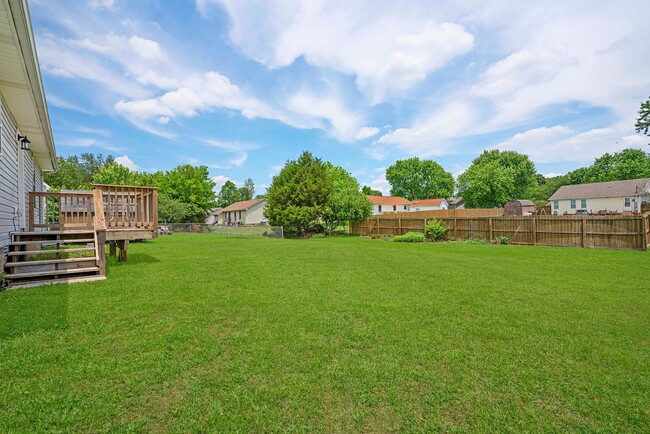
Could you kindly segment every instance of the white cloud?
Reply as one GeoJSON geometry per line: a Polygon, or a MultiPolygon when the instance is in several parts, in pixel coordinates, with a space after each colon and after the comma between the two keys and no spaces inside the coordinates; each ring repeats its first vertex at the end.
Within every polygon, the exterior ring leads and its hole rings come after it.
{"type": "Polygon", "coordinates": [[[229,165],[233,166],[238,167],[242,166],[248,158],[248,154],[245,152],[238,156],[229,160],[228,161],[229,165]]]}
{"type": "Polygon", "coordinates": [[[621,131],[615,127],[597,128],[582,132],[578,132],[564,126],[555,126],[550,128],[542,127],[516,134],[510,139],[497,145],[496,148],[504,150],[513,150],[529,155],[535,163],[547,163],[571,161],[580,162],[589,162],[607,152],[617,152],[627,148],[643,148],[647,142],[642,135],[631,135],[622,137],[621,131]]]}
{"type": "Polygon", "coordinates": [[[359,130],[354,138],[356,140],[360,140],[368,138],[374,136],[379,133],[380,129],[376,127],[367,127],[367,126],[359,129],[359,130]]]}
{"type": "Polygon", "coordinates": [[[371,181],[369,185],[372,189],[381,191],[384,196],[390,195],[390,191],[391,187],[387,180],[386,181],[385,171],[379,176],[371,181]]]}
{"type": "Polygon", "coordinates": [[[104,140],[98,140],[97,138],[85,137],[64,138],[66,137],[60,139],[59,143],[65,146],[86,148],[89,147],[93,147],[107,150],[113,152],[123,152],[125,148],[121,147],[115,146],[104,140]]]}
{"type": "Polygon", "coordinates": [[[410,128],[399,128],[380,137],[366,150],[372,155],[388,156],[395,150],[400,150],[408,154],[426,157],[448,154],[453,151],[452,144],[449,139],[467,134],[476,119],[477,115],[475,108],[470,104],[461,100],[454,100],[444,105],[427,117],[417,121],[410,128]]]}
{"type": "Polygon", "coordinates": [[[125,154],[126,155],[119,156],[115,158],[115,162],[134,171],[136,171],[140,170],[139,166],[137,165],[125,154]]]}
{"type": "MultiPolygon", "coordinates": [[[[324,123],[319,122],[311,127],[318,127],[327,130],[330,135],[341,141],[349,141],[354,140],[360,131],[363,118],[360,114],[348,109],[339,98],[332,96],[317,95],[304,91],[295,94],[290,97],[287,103],[288,109],[298,114],[314,120],[323,120],[324,123]]],[[[306,120],[303,123],[306,127],[310,121],[306,120]]]]}
{"type": "Polygon", "coordinates": [[[94,9],[109,9],[114,6],[115,0],[88,0],[87,5],[89,8],[94,9]]]}
{"type": "Polygon", "coordinates": [[[566,173],[556,172],[550,172],[542,175],[546,178],[550,178],[564,175],[566,173]]]}
{"type": "Polygon", "coordinates": [[[215,182],[216,186],[215,188],[219,188],[228,181],[231,179],[224,175],[218,175],[213,177],[212,176],[212,181],[215,182]]]}
{"type": "Polygon", "coordinates": [[[518,51],[493,64],[480,75],[478,83],[471,89],[470,94],[481,97],[494,98],[507,96],[523,87],[529,87],[547,82],[559,74],[563,69],[576,64],[577,60],[562,50],[545,48],[535,48],[518,51]]]}
{"type": "MultiPolygon", "coordinates": [[[[212,0],[224,8],[230,16],[232,25],[229,35],[232,42],[251,58],[271,68],[285,67],[301,57],[314,66],[330,68],[356,77],[358,87],[375,102],[383,101],[386,96],[409,89],[423,80],[429,73],[442,67],[472,49],[474,37],[460,24],[438,20],[426,4],[412,2],[407,9],[398,3],[382,3],[380,8],[377,3],[369,0],[356,2],[324,1],[303,2],[299,0],[241,2],[237,0],[212,0]]],[[[198,0],[197,7],[205,16],[209,0],[198,0]]]]}

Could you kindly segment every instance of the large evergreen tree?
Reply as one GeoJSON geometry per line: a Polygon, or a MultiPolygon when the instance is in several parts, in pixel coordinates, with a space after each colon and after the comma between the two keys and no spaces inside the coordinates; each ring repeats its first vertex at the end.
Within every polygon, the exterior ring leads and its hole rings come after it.
{"type": "Polygon", "coordinates": [[[333,191],[333,186],[327,171],[327,167],[320,159],[316,158],[309,152],[304,152],[297,160],[288,161],[278,175],[274,176],[272,183],[267,192],[267,198],[268,202],[265,214],[271,225],[284,227],[287,234],[300,236],[313,230],[323,216],[328,205],[333,191]]]}

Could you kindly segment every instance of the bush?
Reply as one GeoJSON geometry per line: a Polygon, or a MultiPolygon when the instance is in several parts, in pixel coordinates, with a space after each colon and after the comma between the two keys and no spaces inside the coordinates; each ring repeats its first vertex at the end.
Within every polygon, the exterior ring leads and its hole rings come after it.
{"type": "Polygon", "coordinates": [[[444,239],[448,232],[448,228],[446,226],[441,220],[434,219],[428,221],[425,228],[425,233],[428,238],[433,241],[440,241],[444,239]]]}
{"type": "Polygon", "coordinates": [[[504,236],[498,236],[496,237],[495,238],[494,243],[498,245],[505,245],[509,244],[510,241],[508,237],[504,236]]]}
{"type": "Polygon", "coordinates": [[[327,236],[323,233],[316,233],[310,236],[312,237],[310,238],[315,239],[324,238],[327,236]]]}
{"type": "Polygon", "coordinates": [[[393,237],[393,241],[398,242],[422,242],[426,241],[426,237],[423,233],[415,232],[409,232],[403,235],[393,237]]]}

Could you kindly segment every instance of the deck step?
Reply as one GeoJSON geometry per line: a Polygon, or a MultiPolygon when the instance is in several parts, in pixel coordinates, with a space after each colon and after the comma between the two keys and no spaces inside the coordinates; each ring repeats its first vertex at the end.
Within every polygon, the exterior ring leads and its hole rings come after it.
{"type": "Polygon", "coordinates": [[[82,243],[86,243],[95,242],[94,238],[85,238],[83,239],[63,239],[59,240],[55,239],[40,240],[24,241],[11,242],[10,245],[19,245],[42,244],[63,244],[82,243]]]}
{"type": "Polygon", "coordinates": [[[96,281],[106,280],[106,276],[88,276],[74,277],[73,277],[35,281],[28,281],[24,282],[10,283],[8,287],[10,289],[26,288],[31,287],[41,286],[53,284],[59,284],[80,283],[96,281]]]}
{"type": "Polygon", "coordinates": [[[16,256],[35,255],[40,254],[59,253],[76,252],[89,251],[93,251],[96,249],[93,247],[86,247],[82,248],[58,249],[39,250],[25,251],[17,251],[9,252],[7,256],[16,256]]]}
{"type": "Polygon", "coordinates": [[[7,262],[5,265],[6,268],[16,267],[31,266],[35,266],[55,264],[85,262],[94,261],[97,259],[93,256],[91,257],[72,258],[66,259],[59,259],[43,260],[29,261],[11,262],[7,262]]]}
{"type": "Polygon", "coordinates": [[[36,272],[27,273],[9,274],[6,275],[6,279],[10,280],[17,279],[28,279],[34,277],[42,277],[58,275],[65,275],[87,273],[96,273],[99,271],[99,267],[89,267],[72,269],[60,270],[55,270],[36,272]]]}
{"type": "Polygon", "coordinates": [[[19,236],[26,235],[30,236],[39,235],[56,235],[79,234],[90,234],[95,232],[92,230],[66,230],[64,231],[27,231],[11,232],[11,236],[19,236]]]}

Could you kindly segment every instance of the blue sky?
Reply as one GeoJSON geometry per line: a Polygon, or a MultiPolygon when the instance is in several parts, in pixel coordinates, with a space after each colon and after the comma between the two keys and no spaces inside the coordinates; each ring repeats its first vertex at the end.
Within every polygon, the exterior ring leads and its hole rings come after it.
{"type": "Polygon", "coordinates": [[[261,194],[287,159],[295,159],[303,149],[349,170],[363,183],[388,192],[384,169],[398,159],[414,156],[434,159],[457,176],[485,148],[512,149],[530,155],[541,174],[560,174],[589,163],[598,155],[631,147],[647,149],[648,140],[633,130],[639,104],[650,95],[650,43],[646,30],[650,1],[481,1],[477,0],[386,2],[381,1],[217,0],[175,1],[153,0],[30,0],[30,9],[58,154],[63,155],[93,152],[113,153],[124,164],[139,171],[167,170],[184,163],[206,164],[219,187],[227,178],[239,183],[252,176],[261,194]]]}

